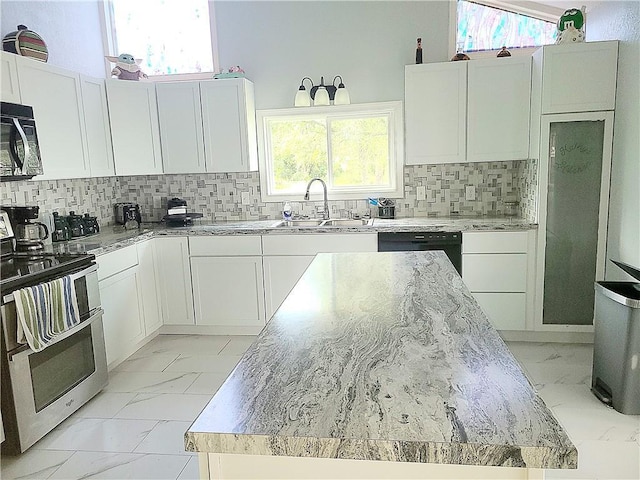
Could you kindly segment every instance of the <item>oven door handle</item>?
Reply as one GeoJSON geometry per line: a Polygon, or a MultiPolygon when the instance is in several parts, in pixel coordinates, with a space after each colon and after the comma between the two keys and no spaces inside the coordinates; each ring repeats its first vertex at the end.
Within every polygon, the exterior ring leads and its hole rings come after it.
{"type": "MultiPolygon", "coordinates": [[[[91,266],[78,272],[73,273],[69,275],[72,281],[74,281],[93,272],[97,271],[98,265],[93,263],[91,266]]],[[[15,298],[13,292],[2,297],[2,305],[9,303],[14,302],[15,298]]],[[[60,278],[62,277],[57,277],[60,278]]]]}
{"type": "MultiPolygon", "coordinates": [[[[57,336],[55,340],[42,350],[43,351],[50,346],[55,344],[73,335],[79,331],[87,327],[90,327],[93,322],[102,317],[104,311],[102,308],[98,308],[93,311],[91,316],[86,320],[57,336]]],[[[25,356],[28,356],[35,353],[27,344],[22,347],[19,347],[19,351],[8,352],[8,357],[9,361],[15,361],[25,356]]]]}

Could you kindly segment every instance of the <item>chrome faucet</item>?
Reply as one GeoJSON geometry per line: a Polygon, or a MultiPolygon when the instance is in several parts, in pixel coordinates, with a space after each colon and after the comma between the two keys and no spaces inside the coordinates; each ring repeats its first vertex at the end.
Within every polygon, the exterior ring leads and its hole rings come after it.
{"type": "Polygon", "coordinates": [[[328,204],[327,187],[325,182],[320,178],[314,178],[309,181],[307,186],[305,195],[303,200],[309,200],[309,192],[311,186],[314,181],[318,181],[322,184],[323,190],[324,209],[323,218],[325,220],[329,220],[330,216],[328,204]]]}

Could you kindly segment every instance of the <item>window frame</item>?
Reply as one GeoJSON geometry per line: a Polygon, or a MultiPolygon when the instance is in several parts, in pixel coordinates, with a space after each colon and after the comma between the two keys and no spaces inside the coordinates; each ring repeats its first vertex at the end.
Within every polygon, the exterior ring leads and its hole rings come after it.
{"type": "MultiPolygon", "coordinates": [[[[390,187],[373,190],[372,187],[333,187],[328,183],[328,200],[358,200],[366,199],[371,196],[383,196],[389,198],[403,198],[404,194],[403,177],[404,155],[404,118],[402,101],[381,102],[338,106],[310,107],[299,107],[283,109],[256,110],[256,114],[258,141],[258,153],[261,195],[262,200],[266,202],[301,201],[304,192],[291,194],[271,193],[270,188],[273,170],[269,155],[270,149],[268,143],[269,136],[267,130],[268,121],[271,117],[285,120],[303,117],[315,118],[319,117],[337,119],[350,117],[357,118],[363,118],[383,114],[389,117],[389,161],[390,187]]],[[[326,145],[329,152],[332,146],[326,145]]],[[[327,166],[330,173],[330,161],[327,166]]]]}
{"type": "MultiPolygon", "coordinates": [[[[521,4],[515,4],[507,0],[467,0],[487,7],[501,9],[516,14],[523,15],[549,22],[556,23],[565,10],[561,8],[530,2],[524,2],[521,4]]],[[[449,18],[450,22],[449,35],[449,58],[453,57],[456,53],[457,25],[458,0],[450,0],[450,13],[449,18]]],[[[482,51],[464,52],[472,58],[495,58],[500,49],[482,51]]],[[[542,46],[537,47],[517,48],[508,49],[513,56],[525,55],[529,56],[542,46]]]]}
{"type": "MultiPolygon", "coordinates": [[[[212,73],[220,72],[220,63],[218,47],[218,38],[217,34],[215,9],[214,2],[208,0],[209,18],[209,25],[211,40],[211,45],[213,72],[188,73],[164,75],[149,75],[148,81],[158,82],[212,79],[212,73]]],[[[113,14],[113,8],[111,0],[102,0],[102,8],[99,9],[101,20],[104,54],[105,56],[117,56],[122,53],[118,51],[117,40],[117,36],[113,14]]],[[[113,65],[106,57],[104,60],[106,78],[112,78],[113,65]]]]}

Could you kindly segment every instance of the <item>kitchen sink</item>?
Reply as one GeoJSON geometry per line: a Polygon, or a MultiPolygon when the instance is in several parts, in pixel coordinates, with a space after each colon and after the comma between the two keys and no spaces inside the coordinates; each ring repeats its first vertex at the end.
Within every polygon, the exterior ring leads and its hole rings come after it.
{"type": "Polygon", "coordinates": [[[278,227],[330,227],[334,226],[337,227],[341,226],[346,227],[350,226],[354,227],[359,226],[369,226],[373,224],[373,219],[330,219],[326,220],[320,219],[297,219],[295,220],[291,220],[283,221],[276,225],[278,227]]]}

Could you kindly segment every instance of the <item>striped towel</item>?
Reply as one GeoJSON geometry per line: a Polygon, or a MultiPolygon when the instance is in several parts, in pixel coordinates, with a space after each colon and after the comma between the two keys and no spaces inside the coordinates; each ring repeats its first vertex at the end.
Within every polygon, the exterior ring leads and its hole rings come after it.
{"type": "Polygon", "coordinates": [[[73,279],[69,275],[49,282],[17,290],[14,295],[18,320],[17,339],[18,343],[28,343],[33,351],[38,352],[56,341],[57,337],[80,323],[80,318],[73,279]]]}

